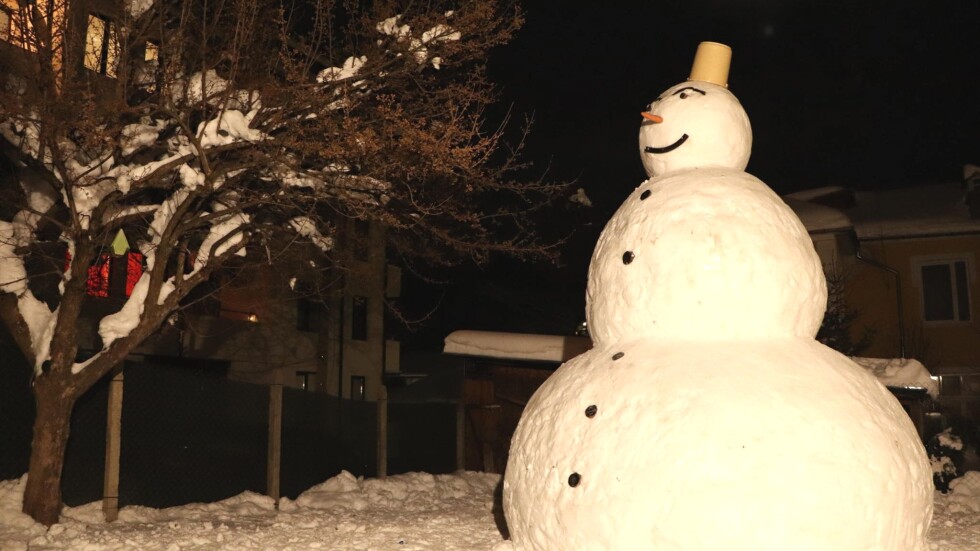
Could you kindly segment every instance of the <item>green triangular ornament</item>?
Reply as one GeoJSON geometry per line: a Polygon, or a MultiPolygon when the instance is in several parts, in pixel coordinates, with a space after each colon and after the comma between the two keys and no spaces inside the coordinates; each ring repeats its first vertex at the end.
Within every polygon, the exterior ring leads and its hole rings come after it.
{"type": "Polygon", "coordinates": [[[111,247],[114,255],[121,256],[125,254],[130,248],[128,240],[122,229],[120,229],[112,242],[111,247]]]}

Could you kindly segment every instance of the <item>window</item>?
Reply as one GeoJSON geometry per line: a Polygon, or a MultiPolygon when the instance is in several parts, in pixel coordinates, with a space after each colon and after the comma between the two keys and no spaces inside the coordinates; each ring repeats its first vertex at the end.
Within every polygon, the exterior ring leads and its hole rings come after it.
{"type": "Polygon", "coordinates": [[[10,41],[11,35],[11,30],[13,17],[11,12],[1,6],[0,7],[0,40],[6,41],[10,41]]]}
{"type": "Polygon", "coordinates": [[[954,321],[963,322],[971,320],[971,305],[969,293],[968,265],[966,260],[951,260],[923,262],[919,268],[919,275],[921,279],[923,318],[925,322],[946,321],[954,321]]]}
{"type": "Polygon", "coordinates": [[[89,15],[88,26],[86,36],[86,42],[84,62],[85,67],[100,74],[115,78],[120,48],[116,31],[116,25],[108,19],[95,15],[89,15]]]}
{"type": "Polygon", "coordinates": [[[159,46],[153,42],[147,41],[145,45],[144,54],[144,61],[153,63],[155,64],[159,62],[159,46]]]}
{"type": "Polygon", "coordinates": [[[940,394],[944,396],[959,396],[962,392],[961,378],[957,375],[942,375],[940,378],[940,394]]]}
{"type": "Polygon", "coordinates": [[[301,331],[314,332],[319,330],[324,322],[324,315],[326,311],[325,305],[317,299],[299,298],[296,303],[297,309],[297,330],[301,331]]]}
{"type": "Polygon", "coordinates": [[[362,296],[353,296],[352,301],[351,330],[351,340],[367,341],[367,298],[362,296]]]}
{"type": "Polygon", "coordinates": [[[370,223],[366,220],[358,219],[354,219],[353,223],[354,239],[354,254],[356,259],[363,262],[367,262],[370,257],[370,223]]]}

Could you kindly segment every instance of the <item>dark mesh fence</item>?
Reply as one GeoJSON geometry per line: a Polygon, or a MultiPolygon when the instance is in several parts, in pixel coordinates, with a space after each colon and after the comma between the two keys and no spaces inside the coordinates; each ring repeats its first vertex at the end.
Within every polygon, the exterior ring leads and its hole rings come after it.
{"type": "MultiPolygon", "coordinates": [[[[32,432],[34,409],[33,398],[30,385],[31,371],[20,352],[0,332],[0,479],[7,480],[20,477],[28,469],[28,454],[32,432]]],[[[0,323],[0,331],[4,331],[0,323]]]]}
{"type": "MultiPolygon", "coordinates": [[[[132,365],[125,370],[119,500],[120,506],[137,504],[155,507],[221,500],[246,490],[265,493],[268,432],[269,387],[228,381],[223,375],[199,369],[161,365],[132,365]]],[[[293,498],[306,489],[345,470],[359,476],[376,476],[377,403],[343,400],[320,394],[286,387],[283,398],[280,495],[293,498]]],[[[388,474],[415,471],[442,473],[455,470],[455,404],[442,402],[399,401],[397,391],[389,403],[388,474]]],[[[102,499],[108,379],[99,383],[79,401],[74,412],[63,477],[64,501],[71,506],[102,499]]],[[[5,415],[0,418],[3,442],[0,470],[4,479],[20,477],[27,469],[33,408],[28,382],[19,392],[0,390],[5,415]]]]}

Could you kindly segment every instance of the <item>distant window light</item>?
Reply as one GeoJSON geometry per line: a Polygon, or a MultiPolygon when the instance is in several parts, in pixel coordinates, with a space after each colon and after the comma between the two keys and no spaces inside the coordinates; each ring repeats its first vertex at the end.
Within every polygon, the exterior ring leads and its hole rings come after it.
{"type": "Polygon", "coordinates": [[[159,61],[159,46],[152,42],[146,42],[145,46],[144,55],[144,61],[149,62],[153,62],[155,63],[159,61]]]}
{"type": "Polygon", "coordinates": [[[943,321],[965,322],[971,320],[971,302],[969,292],[969,281],[966,260],[952,260],[945,262],[932,262],[920,266],[921,286],[923,310],[923,319],[928,322],[943,321]]]}
{"type": "Polygon", "coordinates": [[[366,377],[356,375],[351,377],[351,381],[350,398],[353,400],[365,400],[366,396],[366,377]]]}
{"type": "Polygon", "coordinates": [[[26,2],[22,3],[18,9],[13,8],[16,2],[0,2],[0,40],[4,41],[31,52],[36,51],[36,42],[33,33],[33,25],[31,19],[27,15],[29,9],[26,2]]]}
{"type": "Polygon", "coordinates": [[[252,323],[258,323],[260,319],[257,313],[249,311],[230,309],[221,307],[218,312],[218,317],[225,319],[249,322],[252,323]]]}
{"type": "Polygon", "coordinates": [[[5,9],[0,8],[0,40],[7,41],[9,42],[11,37],[12,15],[10,12],[5,9]]]}
{"type": "Polygon", "coordinates": [[[351,340],[367,341],[367,314],[368,298],[361,296],[353,296],[352,301],[351,330],[351,340]]]}
{"type": "Polygon", "coordinates": [[[90,13],[88,21],[84,61],[85,68],[112,78],[116,78],[116,73],[120,48],[115,23],[105,18],[90,13]]]}

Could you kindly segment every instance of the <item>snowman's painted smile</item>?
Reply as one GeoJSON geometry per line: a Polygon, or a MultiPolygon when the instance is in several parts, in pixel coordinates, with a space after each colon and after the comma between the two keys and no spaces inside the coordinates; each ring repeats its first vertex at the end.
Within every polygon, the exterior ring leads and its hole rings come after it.
{"type": "Polygon", "coordinates": [[[672,151],[676,149],[686,142],[689,137],[687,134],[683,134],[678,140],[671,144],[666,146],[660,147],[645,146],[644,151],[647,153],[655,154],[666,153],[672,151]]]}

